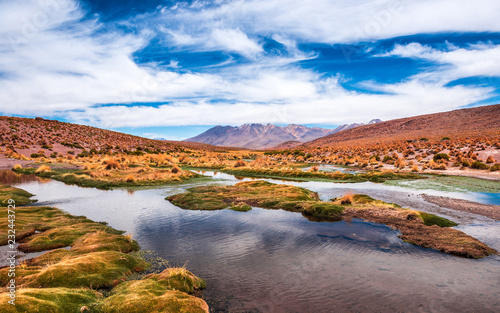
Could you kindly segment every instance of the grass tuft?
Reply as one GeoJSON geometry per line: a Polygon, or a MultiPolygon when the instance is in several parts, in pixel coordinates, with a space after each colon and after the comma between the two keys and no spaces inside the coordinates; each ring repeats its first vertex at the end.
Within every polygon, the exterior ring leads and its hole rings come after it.
{"type": "MultiPolygon", "coordinates": [[[[51,170],[52,169],[48,166],[46,165],[42,165],[38,167],[35,171],[36,174],[42,174],[40,173],[50,172],[51,170]]],[[[18,169],[20,169],[19,167],[18,169]]]]}

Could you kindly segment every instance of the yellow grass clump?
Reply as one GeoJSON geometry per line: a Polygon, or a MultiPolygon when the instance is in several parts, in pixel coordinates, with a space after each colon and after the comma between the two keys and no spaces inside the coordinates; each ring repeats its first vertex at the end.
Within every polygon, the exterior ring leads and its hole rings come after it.
{"type": "Polygon", "coordinates": [[[346,194],[339,200],[341,200],[341,204],[343,205],[347,204],[351,204],[353,203],[354,195],[354,194],[350,192],[346,194]]]}
{"type": "Polygon", "coordinates": [[[316,172],[320,169],[319,168],[318,166],[314,166],[312,167],[307,171],[312,172],[316,172]]]}
{"type": "Polygon", "coordinates": [[[235,163],[234,167],[243,167],[247,165],[247,163],[243,160],[239,160],[235,163]]]}
{"type": "Polygon", "coordinates": [[[38,167],[36,171],[34,172],[38,174],[40,173],[43,173],[49,171],[51,171],[51,168],[49,166],[45,165],[40,165],[42,166],[38,167]]]}
{"type": "Polygon", "coordinates": [[[176,165],[175,164],[171,170],[171,173],[176,174],[182,172],[182,170],[176,165]]]}
{"type": "Polygon", "coordinates": [[[102,164],[105,165],[105,169],[108,170],[120,168],[120,165],[118,161],[112,158],[108,158],[103,160],[102,164]]]}
{"type": "Polygon", "coordinates": [[[128,175],[125,179],[126,182],[133,182],[135,179],[133,175],[128,175]]]}

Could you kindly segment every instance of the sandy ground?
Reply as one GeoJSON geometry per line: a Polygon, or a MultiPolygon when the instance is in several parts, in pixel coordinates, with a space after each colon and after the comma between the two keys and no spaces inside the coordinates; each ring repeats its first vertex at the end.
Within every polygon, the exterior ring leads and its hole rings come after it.
{"type": "Polygon", "coordinates": [[[29,164],[31,164],[34,162],[30,161],[25,161],[16,159],[12,159],[8,158],[3,155],[0,155],[0,170],[11,169],[15,166],[13,165],[19,164],[24,167],[29,164]]]}
{"type": "Polygon", "coordinates": [[[69,151],[73,151],[76,156],[78,154],[83,151],[80,149],[64,146],[58,143],[54,143],[52,148],[50,150],[48,149],[42,149],[40,145],[31,145],[30,148],[26,149],[16,149],[17,152],[27,157],[30,157],[32,153],[38,153],[38,151],[43,150],[45,151],[45,155],[48,156],[52,154],[53,152],[57,152],[59,154],[66,155],[69,151]]]}
{"type": "Polygon", "coordinates": [[[500,205],[490,205],[473,202],[465,200],[451,198],[439,196],[432,196],[424,194],[422,196],[425,200],[438,206],[460,211],[468,212],[484,216],[500,221],[500,205]]]}

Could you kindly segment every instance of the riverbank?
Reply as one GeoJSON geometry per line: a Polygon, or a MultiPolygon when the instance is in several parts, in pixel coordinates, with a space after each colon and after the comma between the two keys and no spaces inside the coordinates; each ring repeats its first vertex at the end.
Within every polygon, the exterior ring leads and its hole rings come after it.
{"type": "Polygon", "coordinates": [[[18,165],[14,166],[12,170],[18,173],[28,175],[34,175],[45,178],[49,178],[69,184],[73,184],[82,187],[92,187],[100,189],[108,189],[122,187],[131,187],[154,186],[184,183],[188,181],[202,180],[206,178],[201,175],[188,171],[184,171],[176,167],[165,169],[161,169],[145,167],[120,169],[121,168],[111,168],[100,170],[92,170],[65,168],[60,168],[43,164],[36,168],[30,167],[24,168],[18,165]]]}
{"type": "MultiPolygon", "coordinates": [[[[87,311],[107,313],[112,312],[208,312],[208,306],[204,301],[192,295],[206,286],[204,281],[183,268],[167,268],[160,273],[153,273],[141,277],[140,273],[144,273],[151,265],[138,252],[140,248],[136,241],[103,223],[94,222],[83,216],[74,216],[52,207],[17,206],[14,213],[5,208],[0,211],[1,224],[0,233],[0,244],[11,244],[8,229],[15,230],[16,239],[20,244],[17,249],[24,252],[40,252],[52,250],[34,258],[16,265],[0,269],[0,312],[68,312],[87,311]],[[15,306],[9,304],[12,287],[15,288],[15,306]],[[135,280],[130,280],[135,272],[140,275],[134,275],[135,280]]],[[[1,190],[8,198],[10,189],[17,193],[19,189],[2,186],[1,190]]]]}

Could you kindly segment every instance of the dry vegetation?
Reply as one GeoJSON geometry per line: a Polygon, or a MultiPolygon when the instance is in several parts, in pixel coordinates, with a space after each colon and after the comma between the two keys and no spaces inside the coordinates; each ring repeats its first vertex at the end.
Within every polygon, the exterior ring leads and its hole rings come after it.
{"type": "Polygon", "coordinates": [[[91,156],[75,158],[61,158],[49,166],[45,164],[41,165],[31,164],[35,167],[27,167],[17,166],[12,169],[16,172],[26,174],[35,174],[42,177],[51,178],[71,184],[76,184],[85,187],[94,187],[106,189],[113,187],[155,185],[178,183],[201,176],[190,171],[184,171],[175,163],[178,160],[166,154],[148,154],[136,156],[132,156],[124,154],[118,154],[111,156],[95,154],[91,156]],[[59,164],[65,165],[62,168],[59,164]]]}
{"type": "Polygon", "coordinates": [[[410,172],[441,173],[445,171],[451,174],[461,174],[488,173],[493,177],[500,177],[500,163],[496,160],[500,160],[500,134],[493,136],[463,137],[435,139],[421,138],[410,140],[399,140],[387,142],[359,143],[338,143],[327,146],[311,147],[304,147],[294,150],[280,150],[268,151],[264,153],[279,162],[307,162],[350,166],[367,170],[392,170],[398,172],[410,172]]]}
{"type": "Polygon", "coordinates": [[[469,172],[476,171],[490,172],[492,177],[500,178],[500,105],[493,105],[483,107],[412,117],[363,126],[334,134],[312,141],[297,147],[298,152],[287,150],[268,152],[280,159],[287,159],[292,154],[301,153],[302,157],[309,162],[349,165],[370,169],[384,168],[403,171],[422,172],[444,171],[451,172],[469,172]]]}
{"type": "Polygon", "coordinates": [[[226,151],[230,148],[225,148],[190,142],[180,142],[148,139],[112,131],[86,126],[38,118],[34,119],[13,117],[0,117],[0,148],[10,156],[22,159],[31,157],[35,158],[40,157],[55,159],[59,157],[94,154],[109,154],[117,152],[133,154],[152,153],[158,153],[170,151],[183,151],[187,149],[211,151],[226,151]]]}

